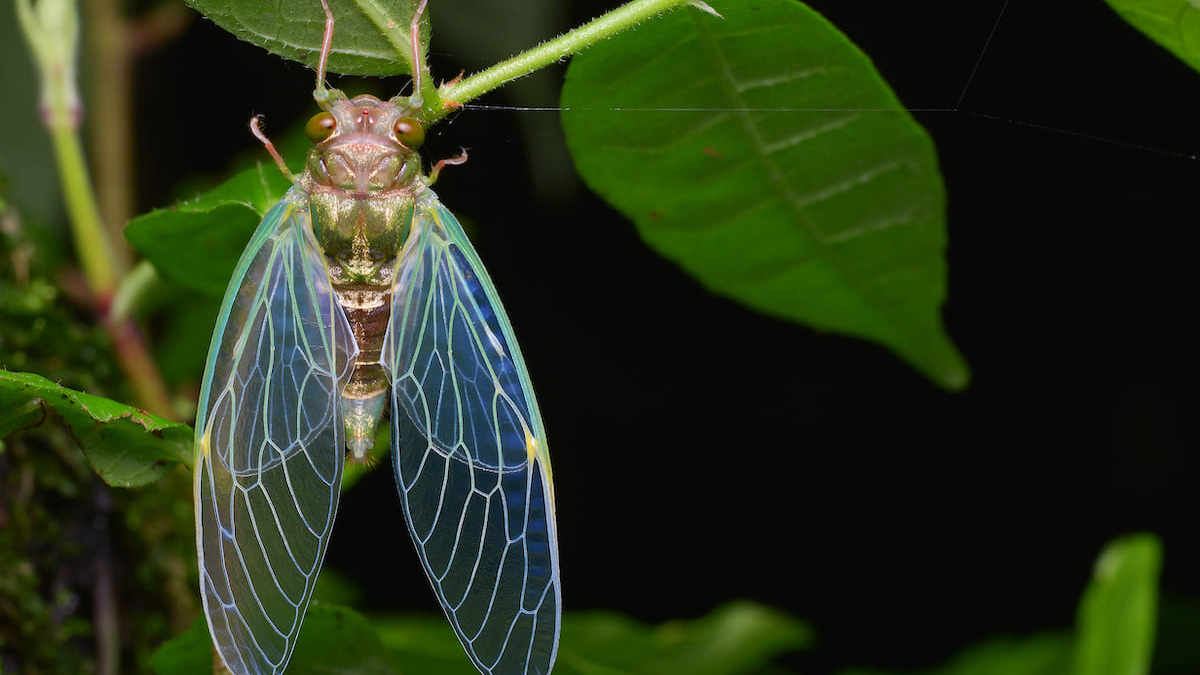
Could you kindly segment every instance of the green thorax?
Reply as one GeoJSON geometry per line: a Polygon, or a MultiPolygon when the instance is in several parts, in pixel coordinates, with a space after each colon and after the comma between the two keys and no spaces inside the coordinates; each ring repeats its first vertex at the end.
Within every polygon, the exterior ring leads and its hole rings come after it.
{"type": "Polygon", "coordinates": [[[310,195],[310,210],[315,235],[331,264],[331,273],[350,281],[378,284],[384,282],[409,233],[415,198],[424,188],[420,158],[416,151],[421,139],[412,137],[405,99],[382,101],[368,94],[349,99],[338,92],[309,123],[305,130],[315,142],[298,183],[310,195]]]}

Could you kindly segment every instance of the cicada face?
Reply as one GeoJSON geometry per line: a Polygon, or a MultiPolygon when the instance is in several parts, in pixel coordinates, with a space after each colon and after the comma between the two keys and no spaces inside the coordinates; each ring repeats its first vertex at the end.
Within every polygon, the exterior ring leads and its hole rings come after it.
{"type": "Polygon", "coordinates": [[[423,188],[421,162],[411,129],[421,127],[407,113],[405,106],[363,95],[354,98],[333,100],[327,111],[315,115],[306,126],[306,131],[315,144],[309,155],[301,185],[310,196],[315,235],[325,252],[354,276],[373,281],[381,264],[396,257],[408,236],[413,213],[413,199],[423,188]]]}
{"type": "Polygon", "coordinates": [[[410,196],[421,173],[421,162],[416,149],[402,143],[401,136],[410,126],[411,120],[404,108],[391,102],[384,102],[370,95],[364,95],[347,100],[335,100],[329,110],[314,116],[305,129],[317,144],[310,152],[307,167],[314,184],[334,187],[363,196],[394,190],[407,191],[410,196]]]}

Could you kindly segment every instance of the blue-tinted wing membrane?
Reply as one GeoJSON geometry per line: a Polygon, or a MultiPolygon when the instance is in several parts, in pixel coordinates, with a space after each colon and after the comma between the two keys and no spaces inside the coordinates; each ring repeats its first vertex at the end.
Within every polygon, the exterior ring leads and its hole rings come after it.
{"type": "Polygon", "coordinates": [[[344,454],[343,427],[339,419],[340,393],[349,377],[357,348],[343,311],[333,298],[323,256],[312,239],[306,194],[294,187],[266,216],[240,260],[226,295],[208,358],[197,423],[197,458],[195,470],[195,500],[201,591],[213,641],[230,670],[237,675],[282,673],[291,654],[324,554],[337,505],[344,454]]]}
{"type": "Polygon", "coordinates": [[[412,536],[432,584],[468,654],[481,671],[490,675],[548,674],[557,648],[560,613],[557,552],[549,460],[542,424],[523,361],[493,285],[457,221],[428,190],[419,196],[412,230],[396,275],[392,312],[382,358],[392,380],[393,453],[398,486],[412,536]]]}

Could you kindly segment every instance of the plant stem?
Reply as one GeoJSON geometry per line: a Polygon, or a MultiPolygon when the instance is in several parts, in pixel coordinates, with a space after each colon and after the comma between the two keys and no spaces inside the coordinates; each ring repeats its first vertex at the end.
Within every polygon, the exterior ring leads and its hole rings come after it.
{"type": "MultiPolygon", "coordinates": [[[[463,104],[505,84],[567,57],[581,52],[595,43],[613,36],[659,14],[687,5],[715,14],[711,8],[697,0],[634,0],[565,34],[455,83],[442,86],[439,93],[442,101],[463,104]]],[[[430,121],[439,119],[449,112],[443,105],[441,110],[430,111],[434,116],[430,121]]]]}
{"type": "Polygon", "coordinates": [[[104,322],[105,327],[111,338],[118,358],[118,362],[133,388],[138,405],[150,412],[168,419],[176,419],[168,391],[155,363],[149,353],[140,328],[131,316],[117,321],[109,320],[104,322]]]}
{"type": "Polygon", "coordinates": [[[114,295],[109,310],[109,318],[113,321],[121,321],[133,316],[136,307],[146,293],[159,284],[161,280],[154,265],[147,260],[140,260],[123,278],[114,295]]]}
{"type": "Polygon", "coordinates": [[[95,168],[96,190],[103,219],[109,234],[115,266],[121,275],[129,266],[130,253],[122,235],[122,229],[133,213],[134,189],[132,110],[132,89],[128,29],[117,0],[88,0],[83,6],[86,13],[85,30],[91,77],[88,89],[88,108],[90,121],[89,150],[95,168]]]}
{"type": "Polygon", "coordinates": [[[76,63],[78,47],[78,13],[73,0],[40,0],[36,6],[29,0],[17,0],[18,17],[41,76],[40,110],[43,122],[49,131],[55,151],[62,187],[81,264],[92,293],[105,304],[115,289],[117,277],[111,243],[103,227],[99,211],[90,182],[78,131],[82,108],[76,82],[76,63]]]}
{"type": "Polygon", "coordinates": [[[56,156],[59,173],[77,252],[91,292],[100,300],[102,305],[106,305],[115,291],[117,274],[113,261],[113,249],[102,224],[98,206],[92,190],[77,128],[50,121],[48,126],[56,156]]]}
{"type": "Polygon", "coordinates": [[[168,392],[147,349],[139,329],[132,318],[111,319],[110,310],[117,286],[118,271],[112,242],[104,226],[89,176],[79,132],[82,107],[76,83],[76,62],[78,47],[78,9],[74,0],[40,0],[36,6],[29,0],[17,0],[18,18],[41,75],[41,114],[52,140],[77,253],[99,316],[113,341],[119,363],[135,391],[139,405],[160,416],[173,417],[168,392]]]}

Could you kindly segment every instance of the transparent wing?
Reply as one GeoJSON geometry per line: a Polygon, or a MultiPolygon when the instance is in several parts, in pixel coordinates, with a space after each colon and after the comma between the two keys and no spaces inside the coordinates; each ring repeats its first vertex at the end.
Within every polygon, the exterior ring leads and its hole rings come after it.
{"type": "Polygon", "coordinates": [[[197,455],[194,480],[200,580],[203,601],[213,641],[230,670],[237,675],[282,673],[291,655],[324,554],[337,505],[344,452],[343,428],[339,420],[339,399],[357,350],[344,314],[332,297],[323,257],[312,240],[306,194],[294,187],[266,216],[241,259],[225,297],[208,358],[197,423],[197,455]]]}
{"type": "Polygon", "coordinates": [[[397,271],[391,316],[382,359],[392,379],[393,452],[397,481],[409,528],[427,573],[453,627],[477,668],[490,675],[545,674],[550,671],[557,647],[560,616],[560,594],[550,466],[542,424],[523,361],[493,285],[457,221],[427,189],[418,199],[413,228],[397,271]]]}

